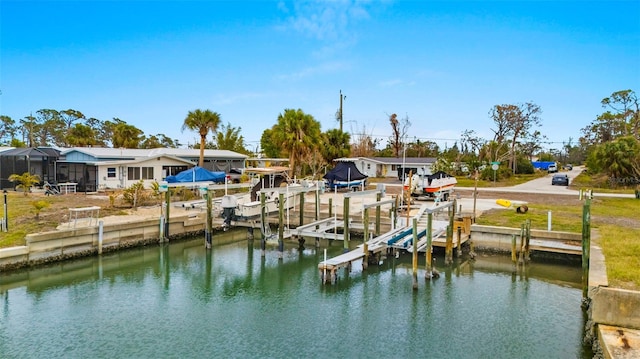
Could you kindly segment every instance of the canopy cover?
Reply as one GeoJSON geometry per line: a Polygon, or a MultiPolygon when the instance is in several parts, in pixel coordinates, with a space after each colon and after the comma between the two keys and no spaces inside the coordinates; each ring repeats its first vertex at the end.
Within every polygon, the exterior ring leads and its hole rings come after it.
{"type": "Polygon", "coordinates": [[[181,172],[173,176],[167,176],[165,180],[169,183],[176,183],[197,182],[202,181],[223,182],[225,181],[226,173],[221,171],[213,172],[198,166],[189,169],[181,172]]]}
{"type": "Polygon", "coordinates": [[[361,173],[353,162],[338,162],[335,168],[330,171],[323,176],[323,178],[330,182],[339,181],[349,181],[360,180],[368,178],[368,176],[361,173]]]}

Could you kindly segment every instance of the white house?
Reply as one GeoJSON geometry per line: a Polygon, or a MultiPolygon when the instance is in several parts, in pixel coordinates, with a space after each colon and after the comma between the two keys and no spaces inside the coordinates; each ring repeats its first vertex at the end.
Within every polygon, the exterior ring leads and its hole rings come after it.
{"type": "MultiPolygon", "coordinates": [[[[198,164],[199,156],[199,149],[181,149],[167,148],[145,149],[130,149],[91,147],[76,147],[63,150],[56,169],[56,179],[58,183],[70,182],[77,183],[78,191],[94,191],[98,189],[115,188],[126,188],[140,180],[144,181],[147,188],[152,181],[160,181],[169,175],[174,175],[198,164]]],[[[229,150],[205,150],[203,167],[209,170],[229,172],[233,168],[244,168],[247,156],[229,150]]]]}
{"type": "Polygon", "coordinates": [[[355,157],[353,158],[339,158],[334,161],[354,162],[359,171],[371,177],[381,177],[396,178],[400,179],[402,176],[402,168],[405,168],[407,174],[410,169],[414,173],[432,174],[431,168],[436,159],[431,157],[409,157],[405,158],[387,157],[355,157]]]}
{"type": "Polygon", "coordinates": [[[160,182],[169,175],[177,174],[194,166],[193,162],[172,156],[162,155],[157,155],[150,157],[144,157],[132,160],[94,162],[93,164],[97,167],[98,174],[97,185],[98,189],[117,188],[126,188],[143,179],[145,188],[149,188],[152,182],[160,182]]]}

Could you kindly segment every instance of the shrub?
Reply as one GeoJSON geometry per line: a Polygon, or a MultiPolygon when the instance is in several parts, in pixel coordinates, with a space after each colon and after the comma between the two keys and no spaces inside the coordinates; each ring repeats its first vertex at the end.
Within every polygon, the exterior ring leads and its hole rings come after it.
{"type": "Polygon", "coordinates": [[[132,206],[134,209],[141,204],[145,203],[150,198],[144,189],[144,184],[142,180],[140,180],[124,190],[123,193],[123,198],[125,202],[132,206]]]}
{"type": "Polygon", "coordinates": [[[39,215],[42,209],[46,208],[50,206],[50,203],[46,201],[42,200],[37,200],[39,201],[32,201],[31,204],[34,208],[35,218],[38,219],[39,219],[39,215]]]}

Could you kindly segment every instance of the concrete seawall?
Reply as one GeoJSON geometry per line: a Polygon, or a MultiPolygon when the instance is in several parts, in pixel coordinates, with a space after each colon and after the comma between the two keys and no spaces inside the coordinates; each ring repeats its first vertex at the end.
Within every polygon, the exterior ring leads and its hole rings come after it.
{"type": "MultiPolygon", "coordinates": [[[[61,228],[55,231],[31,234],[26,235],[26,246],[22,246],[0,249],[0,272],[7,270],[72,258],[97,254],[99,250],[110,251],[135,246],[160,242],[160,222],[158,218],[134,219],[128,222],[106,223],[102,226],[102,240],[100,240],[100,226],[73,228],[61,228]]],[[[169,238],[180,238],[203,232],[205,224],[205,215],[184,215],[171,218],[169,224],[169,238]]]]}

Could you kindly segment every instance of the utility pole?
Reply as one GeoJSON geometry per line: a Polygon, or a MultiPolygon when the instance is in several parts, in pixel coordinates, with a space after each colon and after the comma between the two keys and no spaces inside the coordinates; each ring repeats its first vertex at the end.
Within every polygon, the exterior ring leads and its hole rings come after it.
{"type": "Polygon", "coordinates": [[[340,89],[340,104],[338,116],[339,118],[340,132],[343,132],[343,98],[346,98],[346,96],[343,96],[340,89]]]}

